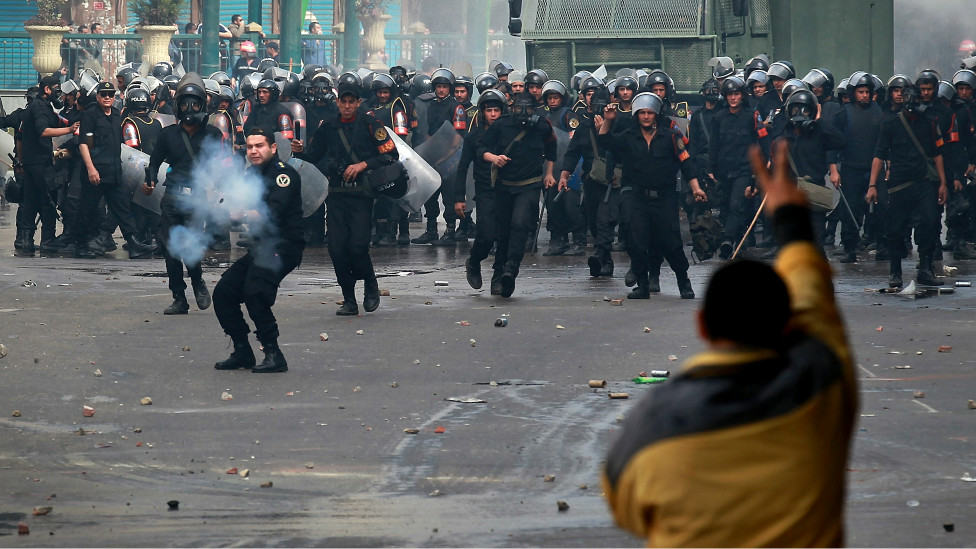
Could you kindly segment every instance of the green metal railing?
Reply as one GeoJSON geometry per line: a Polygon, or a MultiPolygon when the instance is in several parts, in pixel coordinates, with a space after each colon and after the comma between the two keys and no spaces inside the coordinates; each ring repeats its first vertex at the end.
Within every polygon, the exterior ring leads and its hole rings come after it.
{"type": "MultiPolygon", "coordinates": [[[[80,70],[90,68],[112,82],[117,68],[125,63],[142,60],[141,37],[137,34],[66,34],[62,43],[62,65],[68,77],[75,77],[80,70]]],[[[460,34],[395,34],[386,36],[386,46],[382,57],[388,66],[403,61],[418,69],[425,58],[432,57],[441,65],[446,67],[457,61],[469,61],[467,50],[468,37],[460,34]]],[[[38,81],[38,75],[32,66],[33,44],[27,32],[20,31],[0,33],[0,89],[21,92],[38,81]]],[[[310,35],[302,34],[302,59],[291,60],[291,70],[299,71],[304,62],[337,64],[342,58],[340,49],[343,36],[335,34],[310,35]]],[[[172,60],[181,62],[185,71],[200,71],[202,36],[194,34],[174,34],[171,44],[172,60]]],[[[492,36],[486,58],[510,59],[523,48],[521,41],[510,36],[492,36]]],[[[230,74],[238,52],[230,50],[227,40],[220,44],[220,66],[230,74]]],[[[264,56],[263,44],[256,36],[252,39],[258,47],[258,59],[264,56]]],[[[289,68],[289,60],[280,59],[281,66],[289,68]]],[[[476,65],[473,72],[478,73],[486,68],[476,65]]],[[[277,40],[277,35],[266,35],[266,40],[277,40]]],[[[362,48],[361,63],[366,57],[366,51],[362,48]]]]}

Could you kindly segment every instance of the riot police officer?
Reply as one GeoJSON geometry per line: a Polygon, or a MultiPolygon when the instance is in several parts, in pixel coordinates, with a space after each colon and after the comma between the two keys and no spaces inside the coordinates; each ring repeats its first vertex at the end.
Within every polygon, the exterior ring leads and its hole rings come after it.
{"type": "Polygon", "coordinates": [[[257,99],[246,119],[243,127],[245,134],[254,126],[270,126],[290,140],[295,138],[293,116],[287,107],[279,102],[280,89],[278,83],[271,79],[263,78],[256,87],[255,94],[257,99]]]}
{"type": "Polygon", "coordinates": [[[343,296],[343,304],[335,313],[341,316],[357,316],[359,311],[355,295],[356,280],[364,280],[363,308],[368,312],[376,311],[380,303],[379,289],[369,252],[373,197],[366,176],[366,172],[395,162],[399,157],[395,144],[380,121],[376,118],[360,111],[362,89],[352,82],[341,82],[338,91],[339,116],[323,122],[313,138],[311,148],[306,152],[301,141],[293,141],[293,149],[299,157],[314,162],[329,180],[327,231],[329,252],[343,296]]]}
{"type": "Polygon", "coordinates": [[[186,74],[181,80],[175,96],[178,123],[162,129],[151,156],[142,193],[150,195],[158,181],[158,172],[163,161],[170,165],[164,185],[165,191],[160,204],[161,218],[158,240],[162,244],[168,278],[168,285],[174,299],[173,303],[163,311],[167,315],[188,314],[189,307],[185,294],[186,284],[183,278],[184,263],[190,278],[196,303],[200,310],[206,310],[211,304],[211,298],[204,279],[199,259],[185,257],[172,240],[173,230],[180,226],[187,230],[200,231],[204,221],[194,209],[204,198],[204,189],[195,188],[192,172],[199,157],[205,153],[213,154],[211,149],[203,151],[204,142],[220,143],[222,139],[220,130],[206,124],[207,118],[206,104],[207,98],[203,82],[199,75],[191,72],[186,74]]]}
{"type": "MultiPolygon", "coordinates": [[[[549,249],[542,255],[549,256],[563,255],[580,256],[585,253],[586,241],[586,225],[580,205],[581,197],[578,189],[572,189],[567,186],[564,191],[554,187],[545,189],[544,196],[548,213],[547,218],[547,229],[550,233],[549,249]],[[569,241],[570,232],[573,236],[572,246],[569,241]]],[[[552,127],[568,134],[565,138],[571,141],[573,134],[580,125],[578,117],[566,105],[568,98],[568,91],[563,83],[557,80],[549,80],[542,86],[542,98],[545,105],[544,112],[552,127]]]]}
{"type": "Polygon", "coordinates": [[[627,241],[637,286],[627,297],[631,299],[648,299],[651,293],[649,277],[650,257],[656,255],[664,256],[676,275],[681,299],[693,299],[695,295],[690,280],[687,275],[688,263],[680,233],[678,211],[678,193],[675,187],[676,175],[680,167],[697,201],[704,201],[708,198],[699,186],[681,133],[658,119],[665,104],[656,94],[645,92],[636,96],[632,103],[634,116],[626,128],[615,128],[616,109],[611,106],[604,115],[605,119],[599,130],[598,140],[617,157],[623,160],[623,185],[632,188],[629,199],[633,204],[632,229],[627,241]]]}
{"type": "MultiPolygon", "coordinates": [[[[394,133],[406,139],[410,128],[410,114],[404,101],[395,93],[396,85],[391,76],[384,74],[376,74],[371,84],[373,96],[368,102],[364,102],[361,108],[369,115],[374,116],[386,127],[393,129],[394,133]]],[[[374,205],[374,212],[375,234],[372,241],[373,246],[387,247],[396,245],[397,223],[401,220],[400,212],[407,213],[389,200],[379,196],[374,205]]]]}
{"type": "Polygon", "coordinates": [[[270,373],[287,371],[287,363],[278,345],[279,329],[272,309],[281,280],[289,273],[300,265],[304,248],[304,233],[302,223],[301,179],[297,171],[278,157],[273,128],[257,126],[251,129],[246,138],[246,149],[250,172],[256,174],[263,183],[262,211],[267,217],[262,219],[257,209],[244,212],[251,230],[251,243],[245,256],[239,259],[224,272],[213,293],[213,305],[220,327],[232,338],[234,350],[229,358],[214,365],[217,370],[251,369],[252,373],[270,373]],[[257,338],[262,345],[265,357],[262,363],[257,365],[247,337],[249,329],[241,310],[241,304],[245,305],[254,324],[257,338]]]}
{"type": "MultiPolygon", "coordinates": [[[[152,118],[149,114],[151,103],[149,93],[139,87],[126,92],[126,105],[128,114],[124,119],[122,125],[122,136],[124,144],[135,149],[151,155],[163,127],[159,120],[152,118]]],[[[159,226],[159,215],[136,204],[132,204],[132,210],[138,229],[139,239],[148,244],[152,243],[159,226]]]]}
{"type": "Polygon", "coordinates": [[[493,182],[495,189],[498,229],[498,242],[494,270],[497,277],[500,271],[500,296],[508,298],[514,293],[516,279],[533,224],[538,218],[539,199],[542,186],[550,187],[556,184],[553,174],[553,166],[556,160],[556,140],[549,122],[535,112],[535,100],[530,94],[524,93],[516,96],[511,115],[505,115],[490,126],[478,151],[478,155],[493,165],[493,182]]]}

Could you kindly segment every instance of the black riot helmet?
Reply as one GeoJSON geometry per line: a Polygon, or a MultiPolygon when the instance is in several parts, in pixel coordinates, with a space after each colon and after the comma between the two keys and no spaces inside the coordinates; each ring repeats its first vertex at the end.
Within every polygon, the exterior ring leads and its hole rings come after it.
{"type": "Polygon", "coordinates": [[[781,91],[782,97],[787,98],[794,92],[798,90],[805,89],[809,91],[808,85],[801,80],[793,78],[791,78],[784,84],[781,91]]]}
{"type": "Polygon", "coordinates": [[[277,61],[272,58],[263,58],[258,64],[256,71],[260,73],[264,73],[270,68],[279,66],[277,61]]]}
{"type": "Polygon", "coordinates": [[[651,91],[652,87],[657,84],[664,84],[666,87],[670,85],[670,77],[663,71],[659,69],[655,69],[648,74],[644,82],[642,89],[645,91],[651,91]]]}
{"type": "Polygon", "coordinates": [[[514,67],[510,63],[503,61],[499,61],[492,69],[498,77],[505,76],[514,71],[514,67]]]}
{"type": "Polygon", "coordinates": [[[416,98],[423,94],[432,92],[433,88],[430,76],[422,73],[415,75],[411,82],[410,92],[411,98],[416,98]]]}
{"type": "Polygon", "coordinates": [[[328,72],[323,72],[315,75],[311,81],[313,89],[314,99],[324,102],[329,102],[335,99],[335,96],[333,92],[334,84],[332,78],[328,72]]]}
{"type": "Polygon", "coordinates": [[[730,93],[737,91],[745,93],[746,89],[745,83],[739,76],[733,76],[726,79],[722,84],[721,89],[721,93],[723,97],[727,96],[730,93]]]}
{"type": "MultiPolygon", "coordinates": [[[[597,115],[603,115],[605,109],[612,101],[610,92],[608,88],[602,85],[596,87],[593,95],[590,100],[590,110],[597,115]]],[[[600,80],[598,78],[590,77],[596,80],[600,80]]],[[[584,88],[588,90],[593,88],[584,88]]]]}
{"type": "Polygon", "coordinates": [[[713,102],[718,102],[720,98],[720,87],[717,80],[714,78],[710,78],[703,83],[701,88],[700,93],[705,99],[706,101],[713,102]]]}
{"type": "Polygon", "coordinates": [[[664,105],[663,101],[657,95],[650,92],[643,92],[636,95],[632,103],[632,111],[636,117],[639,111],[644,110],[650,110],[657,115],[660,115],[664,105]]]}
{"type": "Polygon", "coordinates": [[[838,97],[848,97],[848,88],[849,78],[845,78],[838,84],[837,88],[836,93],[838,97]]]}
{"type": "Polygon", "coordinates": [[[758,69],[751,72],[746,79],[746,84],[751,94],[754,90],[753,88],[755,84],[768,85],[768,76],[765,70],[758,70],[758,69]]]}
{"type": "Polygon", "coordinates": [[[795,78],[795,71],[792,65],[789,61],[778,61],[771,64],[769,68],[766,72],[770,78],[779,78],[785,80],[795,78]]]}
{"type": "Polygon", "coordinates": [[[948,81],[943,80],[939,82],[936,93],[936,96],[943,101],[951,102],[956,97],[956,90],[952,83],[948,81]]]}
{"type": "Polygon", "coordinates": [[[585,94],[588,90],[592,89],[596,90],[597,89],[604,88],[605,84],[603,80],[597,77],[591,75],[580,82],[579,89],[580,95],[585,94]]]}
{"type": "Polygon", "coordinates": [[[398,86],[404,84],[408,79],[408,71],[405,67],[397,65],[390,68],[389,74],[393,80],[398,86]]]}
{"type": "Polygon", "coordinates": [[[210,79],[215,81],[221,86],[231,86],[231,79],[225,71],[216,71],[210,75],[210,79]]]}
{"type": "Polygon", "coordinates": [[[724,57],[717,57],[710,59],[708,64],[712,67],[712,76],[717,79],[722,79],[730,77],[735,74],[735,68],[733,60],[729,57],[722,56],[724,57]]]}
{"type": "Polygon", "coordinates": [[[477,105],[480,111],[490,107],[497,107],[501,109],[503,113],[507,110],[507,99],[505,95],[496,89],[488,89],[479,96],[477,105]]]}
{"type": "Polygon", "coordinates": [[[919,86],[923,84],[931,84],[937,86],[940,80],[940,76],[936,71],[927,69],[922,71],[916,76],[915,83],[916,86],[919,86]]]}
{"type": "Polygon", "coordinates": [[[234,101],[234,93],[231,87],[227,86],[221,85],[220,90],[216,98],[218,107],[221,101],[226,101],[232,105],[234,101]]]}
{"type": "Polygon", "coordinates": [[[868,86],[871,94],[875,91],[875,82],[871,74],[861,71],[856,71],[848,78],[847,91],[852,97],[857,87],[868,86]]]}
{"type": "Polygon", "coordinates": [[[445,84],[452,87],[452,90],[456,79],[452,71],[445,68],[438,68],[431,74],[430,79],[432,87],[438,84],[445,84]]]}
{"type": "Polygon", "coordinates": [[[885,83],[876,75],[872,73],[871,77],[875,85],[875,89],[878,97],[882,97],[885,95],[886,91],[885,83]]]}
{"type": "Polygon", "coordinates": [[[460,86],[464,86],[467,90],[469,99],[473,97],[474,83],[473,79],[465,75],[460,75],[456,77],[453,87],[455,89],[460,86]]]}
{"type": "Polygon", "coordinates": [[[574,90],[578,92],[580,89],[582,82],[593,75],[588,71],[579,71],[571,77],[570,82],[570,87],[574,90]]]}
{"type": "Polygon", "coordinates": [[[299,93],[300,87],[300,78],[296,73],[288,71],[288,75],[284,81],[279,83],[282,85],[282,91],[281,95],[287,97],[291,100],[295,100],[299,93]]]}
{"type": "Polygon", "coordinates": [[[549,80],[542,86],[542,100],[547,103],[549,94],[558,94],[562,99],[562,105],[564,106],[567,104],[569,95],[566,87],[560,80],[549,80]]]}
{"type": "Polygon", "coordinates": [[[308,64],[303,67],[302,71],[302,75],[301,79],[307,81],[311,81],[312,77],[319,72],[322,72],[326,70],[320,65],[314,64],[308,64]]]}
{"type": "Polygon", "coordinates": [[[156,78],[161,80],[168,76],[173,75],[174,73],[172,64],[166,61],[160,61],[154,65],[151,74],[156,78]]]}
{"type": "Polygon", "coordinates": [[[896,74],[891,77],[886,84],[886,88],[889,90],[895,88],[904,88],[911,87],[912,83],[910,79],[905,75],[901,74],[896,74]]]}
{"type": "Polygon", "coordinates": [[[387,74],[378,74],[372,79],[371,88],[374,92],[380,89],[390,89],[391,93],[396,88],[396,84],[391,76],[387,74]]]}
{"type": "Polygon", "coordinates": [[[127,89],[132,80],[139,76],[138,71],[130,67],[126,67],[118,71],[117,76],[122,79],[122,89],[127,89]]]}
{"type": "Polygon", "coordinates": [[[786,100],[784,104],[784,110],[787,114],[789,118],[789,125],[798,128],[802,132],[807,132],[812,128],[817,115],[818,105],[818,98],[810,91],[805,88],[801,88],[793,92],[786,100]]]}
{"type": "Polygon", "coordinates": [[[547,73],[541,69],[533,69],[526,74],[524,80],[526,86],[530,85],[530,84],[542,86],[549,80],[547,73]]]}
{"type": "Polygon", "coordinates": [[[744,72],[746,77],[750,76],[752,72],[759,70],[764,71],[764,72],[769,69],[769,64],[768,57],[763,53],[748,60],[744,67],[744,72]]]}
{"type": "Polygon", "coordinates": [[[487,90],[495,88],[498,84],[499,81],[496,75],[490,72],[483,72],[476,77],[474,81],[479,93],[483,93],[487,90]]]}
{"type": "Polygon", "coordinates": [[[621,89],[630,89],[636,94],[638,90],[638,83],[636,78],[632,76],[625,76],[627,75],[616,78],[614,89],[615,91],[621,89]]]}
{"type": "Polygon", "coordinates": [[[178,84],[175,96],[176,104],[176,117],[183,124],[200,126],[206,122],[208,114],[207,109],[208,96],[202,78],[196,72],[190,72],[183,76],[178,84]]]}
{"type": "Polygon", "coordinates": [[[151,103],[150,93],[140,88],[134,88],[127,91],[125,95],[125,106],[127,110],[136,113],[142,113],[150,111],[151,103]]]}
{"type": "Polygon", "coordinates": [[[340,74],[336,82],[336,88],[343,86],[355,86],[360,96],[363,94],[363,82],[361,77],[357,72],[348,71],[340,74]]]}
{"type": "Polygon", "coordinates": [[[957,89],[959,85],[967,85],[975,90],[976,90],[976,72],[968,69],[963,69],[958,71],[953,75],[952,82],[957,89]]]}
{"type": "Polygon", "coordinates": [[[834,84],[834,77],[827,69],[813,68],[805,75],[802,80],[812,91],[815,88],[822,88],[821,101],[830,97],[833,92],[834,84]]]}
{"type": "Polygon", "coordinates": [[[910,84],[903,88],[903,101],[902,106],[907,112],[921,114],[929,107],[921,101],[921,96],[916,86],[910,84]]]}
{"type": "Polygon", "coordinates": [[[277,82],[271,79],[263,78],[255,88],[255,94],[257,94],[258,90],[268,90],[270,93],[269,104],[277,102],[280,95],[280,88],[277,82]]]}

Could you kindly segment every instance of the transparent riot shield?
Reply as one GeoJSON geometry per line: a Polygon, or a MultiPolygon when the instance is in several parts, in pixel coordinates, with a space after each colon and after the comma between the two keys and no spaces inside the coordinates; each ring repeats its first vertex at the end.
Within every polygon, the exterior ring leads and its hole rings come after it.
{"type": "Polygon", "coordinates": [[[424,203],[439,189],[441,181],[440,175],[413,149],[409,146],[389,128],[386,130],[395,143],[399,157],[407,171],[409,180],[408,189],[404,196],[393,201],[409,212],[419,213],[424,203]]]}
{"type": "Polygon", "coordinates": [[[277,152],[280,159],[284,162],[288,162],[292,158],[291,141],[280,132],[275,132],[275,143],[277,146],[277,152]]]}
{"type": "Polygon", "coordinates": [[[121,156],[122,166],[122,181],[128,187],[134,187],[135,191],[132,197],[132,202],[157,214],[161,213],[160,205],[164,192],[163,185],[169,165],[165,162],[160,166],[158,182],[151,195],[147,196],[141,190],[141,186],[145,179],[145,169],[149,164],[150,158],[148,154],[123,144],[121,156]]]}
{"type": "Polygon", "coordinates": [[[301,188],[303,216],[306,217],[314,213],[325,200],[328,194],[328,180],[314,164],[297,158],[291,158],[286,162],[296,169],[301,177],[301,188]]]}
{"type": "Polygon", "coordinates": [[[460,157],[460,148],[464,140],[450,121],[445,121],[441,127],[426,141],[416,148],[416,153],[420,156],[444,178],[449,180],[455,177],[460,157]]]}
{"type": "Polygon", "coordinates": [[[8,133],[4,131],[0,131],[0,177],[5,178],[12,169],[13,160],[11,155],[14,155],[15,145],[14,138],[8,133]]]}

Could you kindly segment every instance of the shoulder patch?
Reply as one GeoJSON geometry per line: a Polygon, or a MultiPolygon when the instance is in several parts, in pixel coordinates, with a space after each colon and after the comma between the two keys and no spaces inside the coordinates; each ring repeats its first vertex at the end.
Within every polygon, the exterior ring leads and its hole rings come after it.
{"type": "Polygon", "coordinates": [[[382,141],[387,139],[387,133],[385,129],[385,127],[381,127],[376,130],[374,134],[374,138],[378,141],[382,141]]]}
{"type": "Polygon", "coordinates": [[[573,117],[572,119],[571,117],[568,124],[570,128],[574,129],[578,128],[579,124],[579,120],[577,118],[573,117]]]}
{"type": "Polygon", "coordinates": [[[291,182],[290,176],[286,174],[279,174],[276,178],[275,182],[276,182],[277,186],[282,187],[280,188],[285,188],[289,186],[291,182]]]}

